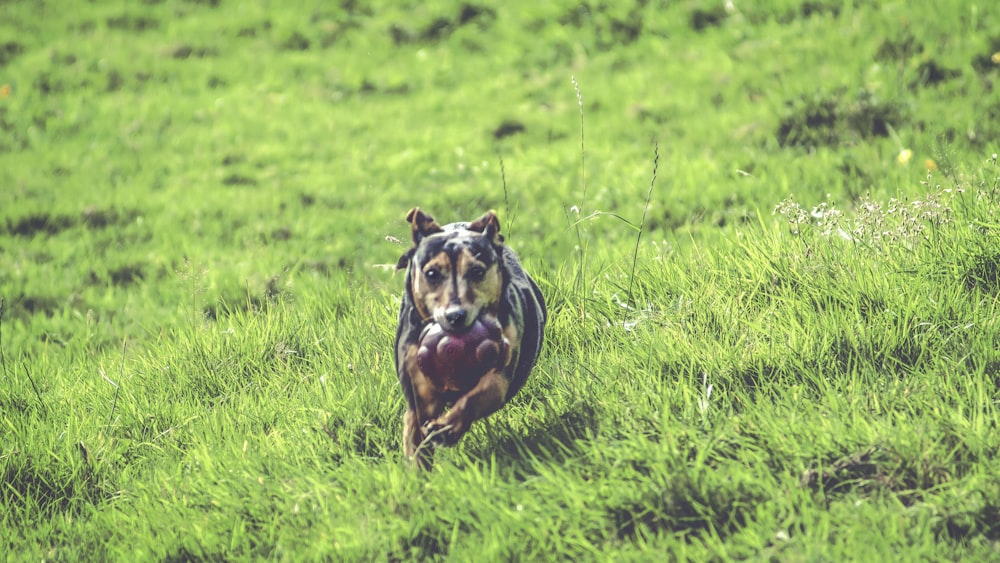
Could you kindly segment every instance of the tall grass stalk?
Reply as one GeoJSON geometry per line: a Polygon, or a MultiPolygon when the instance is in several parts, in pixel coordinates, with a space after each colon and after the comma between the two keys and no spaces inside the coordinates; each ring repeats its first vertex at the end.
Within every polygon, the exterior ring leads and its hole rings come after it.
{"type": "MultiPolygon", "coordinates": [[[[588,286],[586,272],[588,241],[584,240],[580,218],[584,216],[587,200],[586,153],[584,117],[584,107],[581,88],[574,75],[570,77],[576,95],[579,111],[580,147],[580,177],[582,192],[580,203],[576,208],[576,217],[573,222],[577,241],[579,260],[576,283],[578,292],[582,295],[588,286]]],[[[582,297],[580,304],[582,317],[586,318],[586,296],[582,297]]]]}
{"type": "Polygon", "coordinates": [[[639,224],[633,254],[633,258],[629,278],[629,287],[627,295],[627,303],[632,305],[632,294],[639,250],[640,243],[651,198],[657,176],[659,157],[659,146],[657,141],[654,145],[654,158],[652,175],[649,187],[645,201],[641,220],[639,224]]]}
{"type": "Polygon", "coordinates": [[[502,154],[498,151],[497,155],[500,169],[503,193],[504,197],[504,216],[507,221],[507,226],[505,230],[507,237],[512,237],[512,229],[514,221],[514,217],[511,213],[504,161],[502,154]]]}
{"type": "Polygon", "coordinates": [[[5,298],[0,295],[0,375],[6,376],[7,373],[6,360],[3,347],[3,317],[5,306],[5,298]]]}
{"type": "Polygon", "coordinates": [[[127,340],[123,338],[118,382],[113,382],[115,387],[115,391],[112,404],[109,415],[107,426],[110,429],[113,422],[114,416],[118,401],[121,385],[122,385],[127,345],[127,340]]]}
{"type": "Polygon", "coordinates": [[[26,377],[27,378],[36,398],[41,410],[46,411],[47,409],[46,405],[42,398],[42,395],[33,377],[32,376],[26,360],[22,358],[21,361],[22,367],[26,377]]]}

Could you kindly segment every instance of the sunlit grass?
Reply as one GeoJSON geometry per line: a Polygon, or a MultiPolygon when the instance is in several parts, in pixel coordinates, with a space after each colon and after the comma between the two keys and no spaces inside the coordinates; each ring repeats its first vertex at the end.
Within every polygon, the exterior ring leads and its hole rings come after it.
{"type": "Polygon", "coordinates": [[[905,560],[996,559],[1000,505],[997,410],[1000,173],[996,163],[996,15],[964,5],[934,8],[935,18],[917,18],[919,5],[779,2],[705,9],[691,5],[297,3],[295,7],[164,1],[134,5],[7,3],[0,10],[0,535],[7,558],[31,560],[283,559],[638,560],[734,558],[905,560]],[[422,473],[409,470],[400,453],[402,400],[391,347],[403,281],[391,268],[409,242],[403,212],[416,204],[449,222],[498,208],[509,241],[544,291],[551,311],[544,354],[523,392],[422,473]]]}

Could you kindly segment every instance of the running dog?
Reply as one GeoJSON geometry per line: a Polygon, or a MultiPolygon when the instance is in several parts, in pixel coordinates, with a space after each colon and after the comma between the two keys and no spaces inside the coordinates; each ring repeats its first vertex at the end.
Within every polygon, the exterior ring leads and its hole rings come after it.
{"type": "Polygon", "coordinates": [[[473,222],[457,222],[442,226],[417,207],[405,216],[411,226],[413,246],[398,261],[397,270],[407,269],[404,291],[396,336],[396,369],[408,407],[403,417],[403,450],[406,457],[419,467],[430,467],[432,445],[454,445],[469,429],[472,423],[497,411],[520,390],[538,358],[542,345],[547,312],[542,292],[524,270],[514,252],[504,244],[497,216],[492,210],[473,222]],[[462,339],[478,339],[484,325],[495,327],[492,332],[496,345],[488,342],[488,364],[477,370],[464,366],[442,374],[428,367],[427,355],[434,355],[427,350],[428,333],[435,331],[465,345],[462,339]]]}

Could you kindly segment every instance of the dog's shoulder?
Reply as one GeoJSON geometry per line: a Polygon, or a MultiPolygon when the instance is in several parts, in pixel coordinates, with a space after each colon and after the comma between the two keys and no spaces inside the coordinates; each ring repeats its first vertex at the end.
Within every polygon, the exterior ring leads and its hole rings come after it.
{"type": "Polygon", "coordinates": [[[542,292],[536,283],[524,269],[515,252],[505,245],[503,263],[510,280],[510,286],[519,293],[526,306],[533,310],[540,318],[540,322],[544,324],[547,319],[547,310],[542,292]]]}

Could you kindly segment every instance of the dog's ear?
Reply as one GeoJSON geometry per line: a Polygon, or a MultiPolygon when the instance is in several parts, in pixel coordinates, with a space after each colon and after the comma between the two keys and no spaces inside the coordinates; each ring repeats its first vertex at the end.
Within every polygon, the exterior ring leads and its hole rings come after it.
{"type": "Polygon", "coordinates": [[[407,213],[405,218],[407,222],[411,224],[412,230],[412,234],[413,246],[399,258],[396,267],[397,271],[402,270],[407,268],[415,253],[417,246],[423,238],[432,234],[440,232],[443,230],[440,226],[433,218],[422,211],[418,208],[413,208],[407,213]]]}
{"type": "Polygon", "coordinates": [[[399,272],[398,271],[406,269],[409,265],[415,252],[415,247],[412,247],[399,258],[396,265],[395,271],[399,272]]]}
{"type": "Polygon", "coordinates": [[[419,207],[415,207],[408,212],[406,216],[406,221],[410,223],[412,228],[412,234],[414,246],[418,245],[421,240],[425,237],[436,233],[443,232],[441,226],[429,215],[421,211],[419,207]]]}
{"type": "Polygon", "coordinates": [[[486,213],[475,221],[469,224],[468,229],[475,232],[480,232],[490,240],[495,245],[499,246],[504,242],[504,238],[500,231],[500,226],[498,218],[495,212],[491,210],[486,213]]]}

